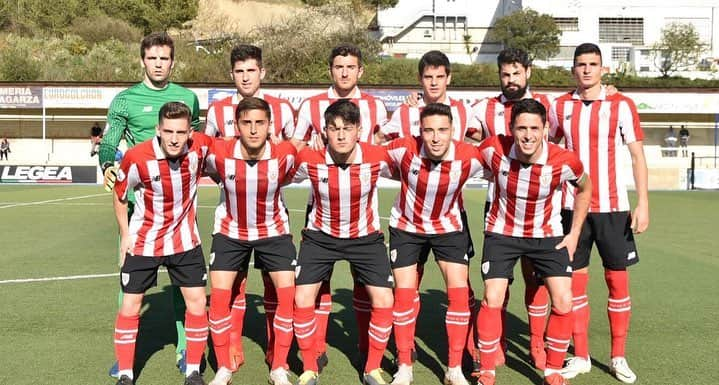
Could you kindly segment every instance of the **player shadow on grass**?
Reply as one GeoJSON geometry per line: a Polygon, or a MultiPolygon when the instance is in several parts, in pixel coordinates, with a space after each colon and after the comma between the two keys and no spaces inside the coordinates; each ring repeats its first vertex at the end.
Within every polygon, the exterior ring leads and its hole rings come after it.
{"type": "MultiPolygon", "coordinates": [[[[445,321],[445,315],[447,308],[447,296],[444,290],[430,289],[421,292],[421,307],[417,322],[416,339],[421,340],[430,351],[425,353],[418,345],[418,361],[433,372],[441,382],[444,377],[444,373],[448,351],[445,321]]],[[[541,373],[535,369],[528,360],[528,348],[529,344],[528,325],[526,321],[507,311],[506,334],[508,346],[506,357],[506,366],[528,378],[534,383],[542,383],[543,377],[541,373]]],[[[471,358],[465,351],[463,362],[463,367],[465,374],[471,373],[472,364],[471,358]]],[[[481,293],[475,292],[479,298],[481,293]]]]}

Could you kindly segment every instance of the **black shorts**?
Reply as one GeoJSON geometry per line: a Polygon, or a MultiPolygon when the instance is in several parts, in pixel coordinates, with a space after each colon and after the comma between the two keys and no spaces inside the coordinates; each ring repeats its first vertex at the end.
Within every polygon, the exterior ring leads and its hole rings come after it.
{"type": "Polygon", "coordinates": [[[304,229],[302,233],[302,238],[298,258],[298,265],[296,269],[296,285],[313,284],[329,279],[335,262],[342,260],[348,261],[354,273],[356,281],[366,285],[382,287],[393,287],[393,280],[383,234],[379,232],[357,238],[350,239],[336,238],[319,231],[304,229]]]}
{"type": "Polygon", "coordinates": [[[389,228],[390,238],[390,261],[393,269],[409,266],[416,264],[422,264],[426,263],[430,249],[435,256],[435,260],[439,260],[467,265],[469,264],[469,257],[467,253],[467,234],[463,231],[458,231],[442,234],[421,234],[411,233],[391,227],[389,228]]]}
{"type": "Polygon", "coordinates": [[[189,251],[163,257],[127,255],[121,270],[121,288],[124,293],[139,294],[146,292],[149,288],[157,285],[157,274],[159,266],[167,267],[171,282],[174,286],[185,287],[205,287],[207,282],[207,272],[203,252],[200,245],[189,251]]]}
{"type": "Polygon", "coordinates": [[[210,259],[210,271],[228,271],[247,272],[252,252],[254,251],[255,267],[267,272],[286,271],[294,271],[296,263],[296,250],[290,234],[249,241],[237,240],[217,232],[213,237],[210,259]]]}
{"type": "Polygon", "coordinates": [[[556,249],[556,245],[562,241],[563,237],[535,238],[529,238],[511,237],[485,231],[481,269],[483,279],[501,278],[512,279],[515,263],[522,256],[526,256],[531,262],[536,273],[543,277],[571,277],[573,271],[566,248],[556,249]]]}
{"type": "MultiPolygon", "coordinates": [[[[604,268],[610,270],[623,270],[640,261],[631,227],[631,217],[630,212],[599,213],[589,213],[583,225],[572,265],[575,270],[581,269],[589,266],[592,245],[596,244],[604,268]]],[[[566,234],[571,227],[573,211],[569,210],[562,210],[562,223],[566,234]]]]}

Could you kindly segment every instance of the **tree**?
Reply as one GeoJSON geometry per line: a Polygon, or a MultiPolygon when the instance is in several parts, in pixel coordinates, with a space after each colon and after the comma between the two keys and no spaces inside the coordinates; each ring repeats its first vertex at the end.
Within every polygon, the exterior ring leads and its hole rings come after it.
{"type": "MultiPolygon", "coordinates": [[[[361,7],[367,9],[374,9],[378,7],[382,9],[395,7],[400,0],[350,0],[355,9],[357,9],[361,7]]],[[[302,2],[310,6],[323,6],[337,1],[329,0],[302,0],[302,2]]]]}
{"type": "Polygon", "coordinates": [[[704,50],[704,46],[701,42],[699,35],[693,24],[687,23],[680,23],[674,22],[662,28],[660,40],[654,44],[653,49],[654,64],[665,79],[672,73],[679,70],[687,68],[697,63],[701,54],[704,50]]]}
{"type": "Polygon", "coordinates": [[[561,33],[559,29],[556,25],[552,16],[545,14],[540,14],[536,11],[527,8],[513,13],[498,19],[495,23],[492,31],[494,38],[498,40],[506,47],[518,48],[524,50],[534,59],[548,59],[559,53],[559,37],[561,33]]]}

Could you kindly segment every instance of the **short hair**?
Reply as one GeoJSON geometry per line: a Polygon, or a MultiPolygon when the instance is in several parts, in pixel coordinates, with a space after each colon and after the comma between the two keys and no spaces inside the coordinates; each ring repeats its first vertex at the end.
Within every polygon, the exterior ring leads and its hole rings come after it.
{"type": "Polygon", "coordinates": [[[573,59],[573,65],[575,65],[577,57],[584,54],[597,54],[601,61],[602,55],[601,50],[596,44],[592,43],[584,43],[579,45],[575,49],[573,59]]]}
{"type": "Polygon", "coordinates": [[[331,69],[335,57],[340,56],[352,56],[357,57],[359,66],[362,66],[362,54],[360,48],[354,45],[346,43],[347,44],[341,44],[333,48],[331,52],[328,60],[328,64],[331,69]]]}
{"type": "Polygon", "coordinates": [[[235,63],[239,61],[245,61],[251,59],[255,59],[259,67],[262,67],[262,52],[261,48],[253,45],[245,44],[239,44],[232,49],[230,56],[230,63],[231,67],[234,67],[235,63]]]}
{"type": "Polygon", "coordinates": [[[165,32],[153,32],[143,38],[141,42],[140,50],[141,58],[144,59],[146,50],[154,46],[166,46],[170,47],[170,55],[172,60],[174,60],[174,42],[172,38],[165,32]]]}
{"type": "Polygon", "coordinates": [[[349,99],[343,99],[339,99],[330,105],[326,110],[324,114],[325,124],[334,123],[335,119],[339,117],[346,123],[350,123],[358,125],[360,124],[361,114],[358,106],[349,99]]]}
{"type": "Polygon", "coordinates": [[[533,99],[529,98],[525,98],[515,103],[512,108],[511,118],[510,123],[510,127],[514,127],[516,119],[520,114],[524,113],[535,114],[540,116],[543,124],[546,124],[547,118],[547,113],[546,109],[543,104],[533,99]]]}
{"type": "Polygon", "coordinates": [[[497,62],[498,68],[505,64],[510,64],[517,63],[522,65],[525,69],[531,67],[532,62],[527,52],[521,49],[515,48],[506,48],[499,53],[497,57],[497,62]]]}
{"type": "Polygon", "coordinates": [[[235,111],[235,122],[239,121],[242,114],[247,111],[254,110],[261,110],[265,112],[269,122],[271,119],[271,109],[268,103],[264,99],[253,97],[245,97],[239,102],[235,111]]]}
{"type": "Polygon", "coordinates": [[[165,103],[160,109],[159,114],[159,123],[162,124],[165,119],[186,119],[190,124],[192,119],[192,114],[190,109],[185,103],[176,101],[175,101],[165,103]]]}
{"type": "Polygon", "coordinates": [[[451,72],[451,67],[450,62],[448,58],[443,52],[436,50],[432,50],[425,53],[421,58],[418,64],[418,74],[421,76],[423,73],[425,68],[429,66],[433,67],[437,67],[444,66],[448,76],[451,72]]]}
{"type": "Polygon", "coordinates": [[[428,103],[422,110],[420,114],[420,121],[422,121],[425,117],[437,115],[444,116],[448,117],[450,124],[453,120],[451,107],[445,104],[441,103],[428,103]]]}

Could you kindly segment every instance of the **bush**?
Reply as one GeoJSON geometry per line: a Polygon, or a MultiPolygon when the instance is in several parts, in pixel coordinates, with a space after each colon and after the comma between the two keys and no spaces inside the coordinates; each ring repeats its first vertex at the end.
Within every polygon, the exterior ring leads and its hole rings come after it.
{"type": "Polygon", "coordinates": [[[77,35],[90,44],[94,44],[108,40],[113,39],[124,42],[131,42],[133,43],[140,42],[143,36],[142,31],[138,28],[131,25],[126,21],[110,17],[100,11],[96,11],[87,16],[79,17],[75,19],[69,29],[70,33],[77,35]]]}
{"type": "MultiPolygon", "coordinates": [[[[12,81],[16,82],[33,81],[40,79],[42,71],[42,66],[33,51],[33,47],[28,44],[9,45],[4,48],[1,56],[0,54],[0,78],[4,81],[12,81]]],[[[21,43],[27,43],[19,39],[17,40],[21,43]]]]}

